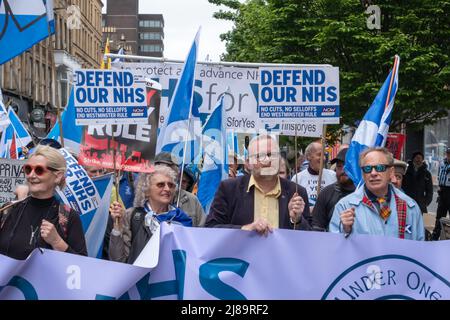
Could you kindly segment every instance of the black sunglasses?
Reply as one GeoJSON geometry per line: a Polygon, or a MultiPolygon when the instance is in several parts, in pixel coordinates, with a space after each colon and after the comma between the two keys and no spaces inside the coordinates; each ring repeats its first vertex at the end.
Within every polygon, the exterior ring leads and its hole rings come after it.
{"type": "Polygon", "coordinates": [[[376,172],[384,172],[388,169],[387,168],[391,167],[391,165],[383,164],[380,164],[376,165],[370,165],[362,166],[361,168],[363,172],[367,174],[371,173],[374,168],[376,172]]]}

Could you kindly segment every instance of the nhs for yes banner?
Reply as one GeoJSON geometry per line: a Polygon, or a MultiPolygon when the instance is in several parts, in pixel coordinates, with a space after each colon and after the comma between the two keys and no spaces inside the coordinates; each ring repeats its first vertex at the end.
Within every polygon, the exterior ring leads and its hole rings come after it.
{"type": "MultiPolygon", "coordinates": [[[[317,123],[310,117],[303,123],[297,119],[290,121],[279,119],[273,119],[269,121],[266,115],[261,116],[259,112],[258,103],[260,80],[260,69],[248,67],[217,66],[198,64],[196,71],[196,78],[194,86],[194,95],[193,114],[211,114],[221,95],[225,95],[224,101],[225,123],[227,129],[240,133],[252,133],[263,130],[271,130],[275,132],[283,132],[283,134],[293,134],[295,129],[294,122],[297,126],[297,135],[304,136],[319,137],[322,132],[322,122],[317,123]]],[[[168,107],[181,72],[182,64],[173,63],[147,62],[145,63],[117,63],[112,67],[131,71],[138,75],[158,81],[162,87],[162,94],[160,116],[160,125],[168,113],[168,107]]],[[[340,91],[337,87],[337,96],[340,91]]],[[[325,66],[320,68],[330,68],[325,66]]]]}
{"type": "Polygon", "coordinates": [[[36,249],[28,260],[17,261],[0,254],[0,299],[208,299],[303,299],[348,300],[395,299],[450,300],[450,259],[442,258],[447,256],[450,248],[450,241],[422,242],[385,237],[353,235],[346,239],[342,234],[285,230],[276,230],[267,237],[262,237],[253,232],[231,229],[191,228],[161,223],[161,238],[153,237],[149,242],[160,240],[159,250],[148,251],[158,256],[158,265],[152,269],[47,250],[42,254],[36,249]],[[315,244],[302,246],[298,251],[298,243],[315,244]],[[328,248],[323,251],[316,248],[328,248]]]}

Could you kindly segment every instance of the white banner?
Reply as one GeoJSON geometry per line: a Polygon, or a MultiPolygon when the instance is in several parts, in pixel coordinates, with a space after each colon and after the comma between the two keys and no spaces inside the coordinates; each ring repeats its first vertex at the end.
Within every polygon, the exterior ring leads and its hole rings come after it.
{"type": "Polygon", "coordinates": [[[150,269],[54,251],[44,250],[42,254],[36,249],[27,260],[19,261],[0,255],[0,299],[186,299],[259,300],[274,299],[354,300],[391,299],[450,300],[450,259],[446,258],[450,249],[450,241],[422,242],[377,236],[353,235],[347,238],[340,234],[286,230],[276,230],[264,238],[253,232],[233,229],[191,228],[162,222],[160,239],[151,238],[148,247],[153,240],[160,240],[159,255],[156,261],[157,249],[149,250],[150,257],[146,264],[143,256],[140,264],[151,266],[157,261],[156,269],[150,269]]]}
{"type": "MultiPolygon", "coordinates": [[[[254,134],[258,132],[271,130],[275,134],[283,133],[293,135],[295,130],[288,129],[295,123],[307,122],[311,123],[318,122],[323,123],[322,118],[312,119],[269,119],[260,117],[258,106],[259,68],[251,68],[208,65],[199,64],[196,69],[196,78],[194,86],[194,104],[193,113],[210,114],[222,95],[225,95],[224,102],[225,108],[225,121],[227,129],[240,133],[254,134]]],[[[138,75],[158,81],[162,86],[162,94],[160,116],[161,125],[168,113],[169,102],[173,95],[175,87],[181,72],[182,64],[173,63],[147,62],[145,63],[115,63],[114,68],[129,70],[138,75]]],[[[298,136],[302,132],[311,137],[318,137],[322,134],[315,130],[298,130],[298,136]]],[[[337,96],[340,90],[337,86],[337,96]]]]}

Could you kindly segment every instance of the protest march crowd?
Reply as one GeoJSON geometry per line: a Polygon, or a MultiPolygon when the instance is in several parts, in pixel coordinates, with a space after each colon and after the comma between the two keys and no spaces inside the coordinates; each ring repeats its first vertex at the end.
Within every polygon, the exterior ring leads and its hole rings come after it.
{"type": "MultiPolygon", "coordinates": [[[[366,234],[414,240],[438,240],[440,233],[439,217],[445,217],[450,208],[450,147],[441,163],[439,173],[439,197],[436,224],[433,234],[426,236],[422,215],[431,201],[430,189],[431,180],[421,152],[416,152],[409,164],[395,159],[385,147],[366,148],[359,156],[359,167],[362,172],[362,183],[355,185],[345,172],[344,167],[349,148],[345,145],[330,162],[331,169],[322,169],[320,164],[324,156],[320,140],[310,143],[305,151],[305,163],[295,163],[291,171],[288,160],[281,155],[278,141],[271,135],[264,134],[256,136],[250,140],[243,164],[229,166],[229,178],[222,181],[216,191],[208,212],[205,212],[196,196],[197,176],[186,166],[181,169],[174,155],[169,152],[161,152],[154,157],[154,170],[150,173],[140,173],[122,172],[111,194],[108,223],[104,236],[102,258],[132,264],[136,259],[161,222],[179,224],[186,227],[234,228],[268,237],[276,228],[297,230],[340,233],[347,237],[353,234],[366,234]]],[[[27,183],[16,188],[17,201],[3,204],[0,219],[0,253],[16,259],[25,259],[36,247],[83,255],[87,255],[86,243],[79,214],[66,205],[60,204],[55,194],[57,188],[63,188],[65,184],[67,165],[63,155],[57,149],[62,146],[55,140],[45,139],[35,148],[26,153],[26,163],[22,166],[27,183]]],[[[104,167],[84,166],[91,179],[108,172],[104,167]]]]}

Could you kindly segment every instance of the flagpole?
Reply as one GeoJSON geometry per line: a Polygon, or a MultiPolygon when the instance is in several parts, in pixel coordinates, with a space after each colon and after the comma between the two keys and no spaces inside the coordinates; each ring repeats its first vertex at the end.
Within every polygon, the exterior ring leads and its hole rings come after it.
{"type": "Polygon", "coordinates": [[[320,166],[319,173],[317,191],[317,196],[318,196],[321,190],[321,184],[324,166],[324,160],[325,148],[326,138],[327,124],[323,125],[323,131],[321,141],[322,145],[321,152],[320,166]]]}
{"type": "MultiPolygon", "coordinates": [[[[118,178],[118,174],[116,162],[116,158],[115,139],[115,131],[117,130],[117,126],[116,124],[112,124],[112,132],[111,147],[113,155],[112,154],[113,160],[114,181],[115,187],[115,197],[117,202],[119,202],[119,192],[118,188],[119,188],[118,178]]],[[[119,226],[119,217],[116,217],[114,223],[115,226],[118,230],[119,226]]]]}
{"type": "Polygon", "coordinates": [[[191,100],[191,105],[189,113],[188,126],[187,131],[185,136],[184,147],[182,152],[183,156],[182,157],[181,170],[178,187],[177,201],[176,206],[178,209],[179,205],[180,198],[181,192],[181,188],[184,171],[185,161],[185,157],[187,146],[188,136],[190,132],[191,123],[192,113],[192,102],[191,100]]]}
{"type": "Polygon", "coordinates": [[[396,72],[396,70],[398,63],[398,55],[395,55],[394,65],[392,71],[392,75],[390,81],[390,82],[388,90],[388,94],[386,100],[385,106],[385,110],[387,109],[390,101],[390,95],[392,87],[396,72]]]}
{"type": "MultiPolygon", "coordinates": [[[[59,87],[57,79],[56,66],[55,55],[54,53],[56,45],[56,41],[55,36],[52,43],[53,44],[51,49],[50,51],[52,63],[53,63],[52,74],[54,80],[55,86],[55,101],[56,113],[59,129],[59,133],[61,142],[60,143],[63,149],[65,147],[64,144],[63,129],[60,111],[60,106],[59,87]]],[[[50,34],[50,30],[49,28],[49,32],[50,34]]]]}
{"type": "MultiPolygon", "coordinates": [[[[295,157],[295,169],[297,166],[298,159],[297,142],[297,124],[295,124],[295,134],[294,139],[295,157]]],[[[298,196],[298,172],[296,172],[295,177],[296,182],[295,183],[295,192],[298,196]]],[[[296,228],[296,224],[297,222],[295,218],[294,223],[294,231],[296,228]]]]}

